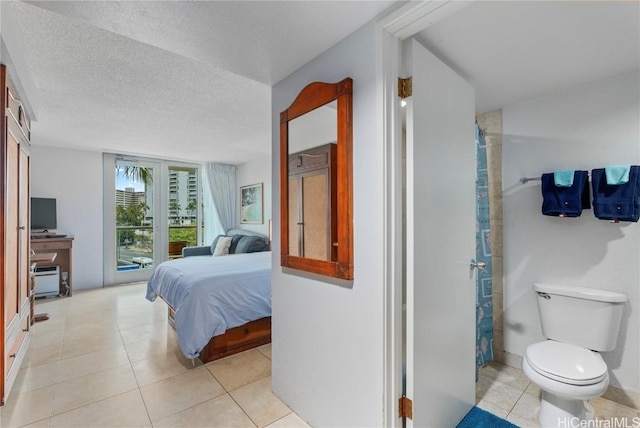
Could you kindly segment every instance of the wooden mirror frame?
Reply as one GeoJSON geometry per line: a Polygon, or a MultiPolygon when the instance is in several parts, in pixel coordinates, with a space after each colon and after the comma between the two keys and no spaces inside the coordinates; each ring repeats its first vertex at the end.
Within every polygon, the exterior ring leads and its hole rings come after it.
{"type": "Polygon", "coordinates": [[[348,280],[352,280],[354,276],[353,253],[353,196],[352,163],[352,78],[347,78],[337,83],[314,82],[304,88],[290,106],[280,114],[280,166],[281,266],[312,273],[348,280]],[[337,140],[336,159],[337,189],[336,206],[332,206],[337,223],[337,244],[337,255],[335,260],[319,260],[290,255],[289,248],[289,181],[288,122],[333,101],[337,99],[337,140]]]}

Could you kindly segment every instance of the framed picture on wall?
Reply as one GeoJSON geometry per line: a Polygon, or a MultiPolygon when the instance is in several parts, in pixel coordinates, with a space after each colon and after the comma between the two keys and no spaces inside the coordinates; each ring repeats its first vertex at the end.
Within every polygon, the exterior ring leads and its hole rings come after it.
{"type": "Polygon", "coordinates": [[[263,183],[254,184],[240,187],[240,215],[241,217],[240,224],[263,224],[263,183]]]}

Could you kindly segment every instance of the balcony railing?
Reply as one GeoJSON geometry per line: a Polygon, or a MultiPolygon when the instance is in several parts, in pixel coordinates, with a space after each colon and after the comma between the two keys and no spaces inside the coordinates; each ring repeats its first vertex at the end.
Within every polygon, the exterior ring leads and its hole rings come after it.
{"type": "MultiPolygon", "coordinates": [[[[153,269],[153,226],[116,226],[116,244],[117,270],[121,271],[141,269],[153,269]]],[[[197,225],[173,225],[169,226],[169,241],[167,252],[170,258],[177,258],[181,257],[181,250],[183,246],[193,246],[197,245],[197,225]]]]}

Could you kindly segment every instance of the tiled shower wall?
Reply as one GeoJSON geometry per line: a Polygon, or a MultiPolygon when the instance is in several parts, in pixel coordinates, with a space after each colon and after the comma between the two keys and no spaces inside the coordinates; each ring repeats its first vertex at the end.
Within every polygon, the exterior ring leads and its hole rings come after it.
{"type": "Polygon", "coordinates": [[[494,110],[476,116],[477,123],[485,133],[487,160],[490,205],[492,268],[493,305],[494,327],[494,338],[493,347],[495,360],[509,364],[519,364],[510,360],[511,355],[505,355],[504,347],[503,316],[503,220],[502,187],[502,110],[494,110]]]}

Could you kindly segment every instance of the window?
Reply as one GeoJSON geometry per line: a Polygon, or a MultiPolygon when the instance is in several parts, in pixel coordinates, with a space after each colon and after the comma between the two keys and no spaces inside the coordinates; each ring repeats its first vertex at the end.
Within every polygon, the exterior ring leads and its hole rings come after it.
{"type": "Polygon", "coordinates": [[[152,159],[104,154],[104,285],[119,284],[146,280],[158,264],[169,259],[181,257],[182,247],[198,245],[202,240],[202,202],[200,172],[200,165],[152,159]]]}

